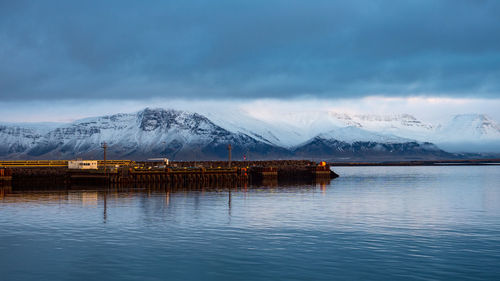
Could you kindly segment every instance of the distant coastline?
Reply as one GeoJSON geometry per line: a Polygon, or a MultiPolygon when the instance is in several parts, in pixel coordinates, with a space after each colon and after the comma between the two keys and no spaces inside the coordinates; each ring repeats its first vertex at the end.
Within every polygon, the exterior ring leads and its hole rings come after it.
{"type": "Polygon", "coordinates": [[[500,165],[500,158],[496,158],[494,159],[479,159],[457,160],[434,160],[412,161],[398,161],[376,162],[329,162],[328,164],[331,166],[455,166],[459,165],[470,166],[475,166],[482,165],[487,166],[496,165],[500,165]]]}

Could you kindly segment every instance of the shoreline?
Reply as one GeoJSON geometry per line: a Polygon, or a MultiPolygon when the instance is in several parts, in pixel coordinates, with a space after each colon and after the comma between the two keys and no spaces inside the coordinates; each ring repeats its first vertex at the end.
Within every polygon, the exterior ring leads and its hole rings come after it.
{"type": "Polygon", "coordinates": [[[333,167],[346,166],[493,166],[500,165],[500,159],[481,159],[459,160],[433,160],[411,161],[395,161],[373,162],[328,162],[328,165],[333,167]]]}

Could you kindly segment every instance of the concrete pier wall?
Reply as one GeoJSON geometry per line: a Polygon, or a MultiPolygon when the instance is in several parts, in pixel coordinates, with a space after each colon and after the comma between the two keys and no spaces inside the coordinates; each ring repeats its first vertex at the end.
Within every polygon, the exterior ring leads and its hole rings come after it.
{"type": "Polygon", "coordinates": [[[174,166],[165,167],[158,163],[150,162],[136,163],[132,166],[109,167],[105,170],[75,170],[64,167],[17,167],[4,169],[4,174],[9,174],[11,183],[14,188],[18,186],[29,187],[34,189],[49,186],[65,188],[66,187],[120,185],[136,185],[149,184],[181,187],[194,186],[241,186],[251,184],[272,184],[280,182],[288,183],[297,182],[312,182],[330,180],[332,176],[329,166],[321,165],[308,161],[260,161],[256,162],[242,161],[235,161],[232,168],[223,167],[224,161],[206,161],[197,163],[185,162],[174,162],[174,166]]]}

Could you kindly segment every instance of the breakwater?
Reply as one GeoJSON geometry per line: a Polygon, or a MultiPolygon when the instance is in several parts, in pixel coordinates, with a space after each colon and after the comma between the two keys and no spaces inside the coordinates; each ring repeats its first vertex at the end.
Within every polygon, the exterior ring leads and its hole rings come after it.
{"type": "Polygon", "coordinates": [[[100,164],[98,170],[91,170],[69,169],[63,166],[42,166],[41,161],[35,166],[17,165],[1,168],[9,177],[4,180],[4,185],[10,185],[14,188],[19,187],[36,189],[51,186],[61,188],[87,186],[95,186],[118,185],[126,186],[135,185],[153,185],[174,187],[179,188],[193,186],[233,186],[256,185],[275,185],[282,183],[328,182],[332,178],[338,177],[325,163],[320,164],[309,161],[235,161],[230,164],[226,161],[209,161],[197,162],[180,161],[172,162],[166,165],[162,162],[142,162],[124,161],[122,165],[108,165],[100,164]]]}

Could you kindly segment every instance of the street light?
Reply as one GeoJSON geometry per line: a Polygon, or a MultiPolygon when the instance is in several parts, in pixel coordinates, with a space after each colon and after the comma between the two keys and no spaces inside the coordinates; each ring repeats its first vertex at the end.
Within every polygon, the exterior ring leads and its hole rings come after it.
{"type": "Polygon", "coordinates": [[[104,160],[104,172],[106,175],[107,171],[106,155],[106,153],[108,146],[106,142],[104,142],[101,144],[101,148],[103,148],[104,152],[103,156],[104,160]]]}

